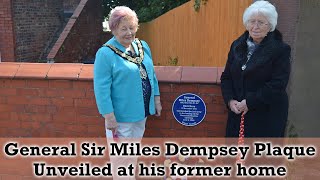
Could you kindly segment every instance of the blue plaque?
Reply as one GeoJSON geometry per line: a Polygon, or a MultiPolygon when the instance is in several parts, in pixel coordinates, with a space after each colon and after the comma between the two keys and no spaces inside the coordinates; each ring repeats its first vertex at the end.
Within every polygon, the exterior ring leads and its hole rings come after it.
{"type": "Polygon", "coordinates": [[[206,106],[204,102],[198,95],[190,93],[186,93],[181,95],[174,101],[172,108],[172,112],[175,119],[181,124],[187,126],[195,126],[199,124],[204,118],[206,114],[206,106]]]}

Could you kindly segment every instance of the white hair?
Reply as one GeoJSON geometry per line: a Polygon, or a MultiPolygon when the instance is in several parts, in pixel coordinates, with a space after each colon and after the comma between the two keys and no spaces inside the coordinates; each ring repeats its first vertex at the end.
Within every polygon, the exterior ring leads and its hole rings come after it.
{"type": "Polygon", "coordinates": [[[274,31],[277,24],[278,14],[275,7],[270,3],[268,1],[260,0],[253,3],[244,11],[243,18],[243,23],[246,28],[247,26],[247,24],[252,15],[259,13],[266,17],[267,20],[270,25],[270,32],[274,31]]]}

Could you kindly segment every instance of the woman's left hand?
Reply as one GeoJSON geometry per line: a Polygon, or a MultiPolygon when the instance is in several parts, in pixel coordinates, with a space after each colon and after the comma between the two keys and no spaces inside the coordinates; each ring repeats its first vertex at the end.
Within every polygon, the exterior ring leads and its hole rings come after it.
{"type": "Polygon", "coordinates": [[[161,105],[160,96],[155,96],[155,108],[156,112],[155,116],[161,116],[162,106],[161,105]]]}
{"type": "Polygon", "coordinates": [[[155,105],[156,112],[155,116],[161,116],[161,114],[162,108],[161,103],[159,103],[155,105]]]}
{"type": "Polygon", "coordinates": [[[246,103],[246,99],[242,100],[238,105],[237,103],[237,109],[245,114],[248,112],[248,108],[246,103]]]}

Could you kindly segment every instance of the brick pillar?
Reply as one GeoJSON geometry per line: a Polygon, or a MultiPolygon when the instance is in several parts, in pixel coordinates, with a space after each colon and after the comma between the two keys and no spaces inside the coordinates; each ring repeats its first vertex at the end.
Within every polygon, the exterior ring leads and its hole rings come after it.
{"type": "Polygon", "coordinates": [[[273,4],[276,8],[278,13],[278,23],[277,27],[283,35],[284,41],[288,43],[291,46],[292,50],[292,57],[294,57],[295,47],[295,42],[297,31],[297,24],[299,16],[300,0],[291,0],[290,2],[281,0],[269,0],[269,2],[273,4]]]}
{"type": "Polygon", "coordinates": [[[319,104],[320,94],[319,74],[320,64],[319,60],[320,54],[319,48],[320,36],[320,26],[319,22],[320,12],[320,0],[300,0],[299,15],[299,21],[295,23],[297,27],[297,35],[295,43],[295,55],[292,64],[290,94],[289,119],[293,124],[289,130],[293,129],[294,134],[295,134],[301,137],[320,137],[319,124],[319,104]],[[296,132],[294,132],[294,128],[296,132]]]}
{"type": "Polygon", "coordinates": [[[2,62],[14,62],[15,60],[15,41],[13,25],[12,6],[12,1],[10,0],[3,0],[1,1],[0,2],[0,53],[1,57],[0,58],[2,62]]]}

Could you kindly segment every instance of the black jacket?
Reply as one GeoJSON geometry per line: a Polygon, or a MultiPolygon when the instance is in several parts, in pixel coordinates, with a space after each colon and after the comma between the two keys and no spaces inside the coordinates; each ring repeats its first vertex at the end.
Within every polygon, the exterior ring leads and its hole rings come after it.
{"type": "MultiPolygon", "coordinates": [[[[246,41],[249,35],[248,30],[236,40],[232,44],[228,55],[228,59],[223,73],[221,77],[221,87],[224,100],[227,106],[230,100],[234,99],[239,101],[246,100],[249,111],[245,116],[245,137],[282,137],[284,134],[288,113],[288,99],[286,89],[290,73],[290,54],[291,50],[290,46],[283,42],[281,33],[277,30],[269,33],[262,41],[252,55],[247,64],[247,68],[242,71],[241,66],[247,62],[247,46],[246,41]]],[[[229,109],[226,133],[226,137],[239,137],[240,115],[237,115],[229,109]]]]}

